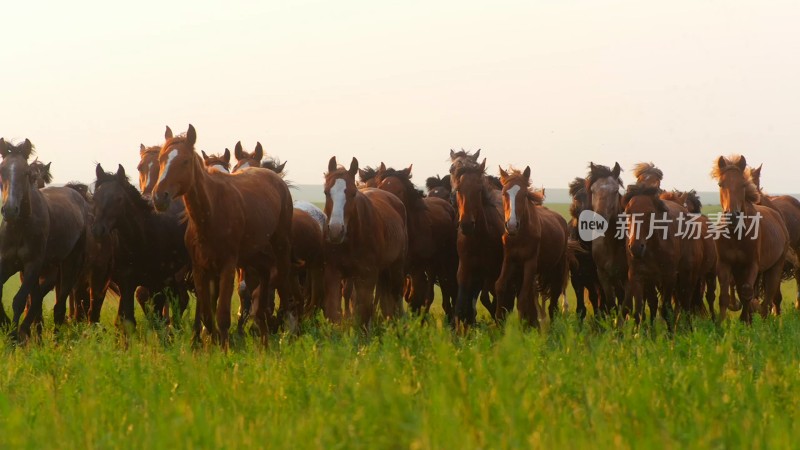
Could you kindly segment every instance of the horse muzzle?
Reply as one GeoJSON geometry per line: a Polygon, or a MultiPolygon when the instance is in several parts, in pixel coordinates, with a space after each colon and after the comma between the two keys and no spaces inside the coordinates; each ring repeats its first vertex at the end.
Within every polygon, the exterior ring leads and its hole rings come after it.
{"type": "Polygon", "coordinates": [[[328,224],[326,236],[327,241],[333,244],[340,244],[345,241],[346,233],[346,227],[342,224],[328,224]]]}
{"type": "Polygon", "coordinates": [[[636,258],[640,259],[644,258],[646,253],[647,247],[645,242],[634,242],[629,245],[629,250],[632,256],[636,258]]]}
{"type": "Polygon", "coordinates": [[[20,207],[17,205],[12,206],[10,205],[4,205],[0,208],[0,212],[4,220],[14,220],[18,218],[20,213],[20,207]]]}
{"type": "Polygon", "coordinates": [[[156,210],[160,212],[166,211],[169,207],[171,200],[171,196],[166,191],[162,193],[154,193],[152,197],[153,204],[156,210]]]}
{"type": "Polygon", "coordinates": [[[515,236],[518,234],[519,230],[518,223],[516,222],[507,221],[506,223],[505,221],[505,227],[506,233],[510,236],[515,236]]]}

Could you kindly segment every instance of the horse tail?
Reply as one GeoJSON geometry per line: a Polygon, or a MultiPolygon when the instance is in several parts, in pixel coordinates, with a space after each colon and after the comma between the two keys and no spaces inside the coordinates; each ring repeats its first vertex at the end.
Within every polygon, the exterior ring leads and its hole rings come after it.
{"type": "Polygon", "coordinates": [[[570,237],[567,242],[566,252],[565,253],[567,261],[569,267],[573,269],[577,269],[579,265],[579,262],[577,258],[577,254],[584,254],[588,253],[579,240],[570,237]]]}

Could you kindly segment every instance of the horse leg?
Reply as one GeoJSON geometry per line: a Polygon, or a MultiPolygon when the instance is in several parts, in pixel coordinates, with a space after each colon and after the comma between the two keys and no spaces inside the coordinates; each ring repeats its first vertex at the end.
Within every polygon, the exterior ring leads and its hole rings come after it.
{"type": "Polygon", "coordinates": [[[712,321],[716,321],[716,314],[714,308],[714,304],[716,293],[715,294],[716,284],[716,278],[715,273],[711,272],[705,276],[705,297],[708,307],[710,316],[712,321]]]}
{"type": "Polygon", "coordinates": [[[40,295],[39,277],[41,272],[41,265],[37,263],[27,263],[23,269],[21,286],[15,295],[12,302],[13,316],[13,323],[15,330],[19,325],[19,338],[25,340],[30,334],[30,326],[41,314],[43,293],[40,295]],[[28,304],[28,299],[29,295],[31,299],[31,303],[22,323],[20,325],[20,319],[28,304]]]}
{"type": "MultiPolygon", "coordinates": [[[[496,301],[495,304],[495,320],[499,323],[503,322],[508,314],[513,310],[513,303],[514,295],[508,295],[509,289],[509,283],[514,273],[513,263],[506,252],[499,275],[495,282],[494,289],[496,301]],[[512,302],[509,304],[505,301],[510,297],[512,302]]],[[[525,284],[525,280],[529,275],[527,270],[532,270],[535,275],[536,266],[534,263],[531,267],[531,259],[525,265],[523,271],[523,287],[525,284]]],[[[534,313],[532,317],[529,312],[525,319],[531,319],[536,317],[534,313]]],[[[524,315],[520,310],[520,316],[524,315]]]]}
{"type": "Polygon", "coordinates": [[[428,278],[423,267],[415,267],[411,270],[410,279],[410,283],[406,284],[409,286],[410,293],[409,297],[411,309],[414,314],[420,314],[426,302],[428,282],[428,278]]]}
{"type": "Polygon", "coordinates": [[[355,279],[356,301],[356,320],[358,325],[365,331],[369,331],[371,320],[374,314],[374,294],[377,282],[377,275],[369,273],[355,279]]]}
{"type": "Polygon", "coordinates": [[[56,301],[54,307],[54,321],[57,328],[65,322],[66,308],[66,304],[67,298],[76,286],[82,269],[81,258],[82,255],[74,255],[63,263],[59,269],[59,279],[57,288],[56,301]]]}
{"type": "Polygon", "coordinates": [[[2,302],[2,287],[9,278],[13,274],[12,269],[9,268],[10,264],[2,264],[2,261],[0,259],[0,328],[4,328],[8,327],[11,321],[6,312],[2,302]]]}
{"type": "Polygon", "coordinates": [[[236,261],[233,260],[224,265],[219,278],[219,287],[218,291],[219,297],[216,310],[216,321],[219,332],[220,340],[220,345],[224,350],[228,350],[229,340],[229,333],[231,322],[231,301],[235,282],[236,266],[236,261]]]}
{"type": "Polygon", "coordinates": [[[781,260],[765,272],[763,273],[764,291],[764,302],[761,306],[761,313],[762,317],[766,318],[771,310],[771,299],[776,299],[775,307],[776,315],[780,315],[780,302],[781,298],[780,289],[781,280],[783,273],[784,262],[781,260]]]}
{"type": "MultiPolygon", "coordinates": [[[[538,295],[536,283],[538,261],[534,258],[529,259],[531,260],[526,261],[522,268],[522,281],[517,302],[517,306],[520,319],[524,325],[538,328],[539,324],[537,298],[538,295]]],[[[504,308],[498,307],[498,313],[504,308]]],[[[508,289],[505,283],[503,289],[508,289]]],[[[504,262],[503,269],[507,266],[504,262]]],[[[498,299],[503,297],[498,295],[498,299]]],[[[498,279],[498,286],[500,279],[498,279]]]]}
{"type": "Polygon", "coordinates": [[[580,277],[576,270],[571,275],[571,284],[576,297],[576,313],[580,320],[583,321],[587,314],[587,309],[585,303],[585,291],[586,289],[583,281],[580,277]]]}
{"type": "Polygon", "coordinates": [[[352,280],[347,280],[344,284],[344,294],[343,291],[342,274],[338,267],[330,263],[326,263],[323,272],[324,287],[323,291],[324,295],[323,313],[326,318],[333,323],[337,324],[341,322],[342,318],[342,311],[341,307],[343,294],[345,297],[345,309],[349,309],[349,298],[352,293],[352,280]]]}
{"type": "MultiPolygon", "coordinates": [[[[742,311],[740,319],[748,324],[752,322],[754,291],[755,283],[758,276],[758,266],[756,261],[751,261],[747,267],[741,272],[741,277],[736,276],[737,282],[737,288],[742,306],[742,311]]],[[[771,307],[772,298],[767,297],[762,300],[771,307]]]]}
{"type": "Polygon", "coordinates": [[[800,268],[796,267],[795,266],[794,278],[795,278],[797,293],[796,292],[795,309],[796,309],[800,310],[800,268]]]}
{"type": "MultiPolygon", "coordinates": [[[[193,328],[193,343],[196,344],[200,343],[203,324],[203,322],[207,322],[208,318],[211,314],[211,295],[209,274],[205,270],[195,266],[193,269],[193,277],[195,288],[196,302],[197,302],[195,314],[195,318],[193,328]]],[[[208,330],[213,332],[213,329],[208,330]]]]}

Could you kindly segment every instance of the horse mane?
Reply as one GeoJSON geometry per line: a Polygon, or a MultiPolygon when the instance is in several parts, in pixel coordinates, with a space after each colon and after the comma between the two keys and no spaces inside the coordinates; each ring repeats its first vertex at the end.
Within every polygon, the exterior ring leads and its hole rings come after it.
{"type": "MultiPolygon", "coordinates": [[[[586,179],[588,185],[591,185],[597,181],[604,178],[613,177],[613,173],[612,169],[607,166],[603,165],[593,164],[590,168],[589,174],[586,179]]],[[[621,177],[617,177],[617,179],[619,186],[623,186],[623,182],[621,177]]]]}
{"type": "Polygon", "coordinates": [[[719,164],[715,163],[712,168],[711,175],[712,178],[718,180],[726,173],[730,171],[736,171],[740,173],[745,180],[745,200],[756,204],[760,199],[760,193],[759,189],[753,181],[750,170],[743,170],[739,168],[739,165],[743,159],[743,155],[733,154],[726,157],[722,157],[726,166],[720,169],[719,164]]]}
{"type": "Polygon", "coordinates": [[[131,184],[127,176],[121,177],[114,173],[106,172],[104,176],[97,179],[95,183],[95,190],[103,184],[113,181],[119,181],[125,193],[131,200],[136,208],[143,210],[141,211],[149,212],[153,211],[153,206],[151,202],[146,199],[136,187],[131,184]]]}
{"type": "Polygon", "coordinates": [[[377,174],[377,169],[371,166],[367,166],[360,170],[359,171],[359,181],[362,183],[366,183],[375,178],[377,174]]]}
{"type": "Polygon", "coordinates": [[[40,177],[41,177],[45,184],[49,184],[53,181],[53,177],[47,165],[37,159],[36,159],[28,166],[40,177]]]}
{"type": "Polygon", "coordinates": [[[92,194],[87,184],[75,181],[70,181],[64,186],[74,190],[80,194],[87,202],[92,202],[92,194]]]}
{"type": "Polygon", "coordinates": [[[491,185],[495,187],[499,190],[502,190],[503,185],[499,177],[492,175],[486,175],[487,180],[490,184],[491,185]]]}
{"type": "Polygon", "coordinates": [[[453,161],[462,158],[472,157],[474,155],[469,151],[463,149],[463,148],[459,151],[453,151],[453,153],[450,158],[452,162],[453,161]]]}
{"type": "Polygon", "coordinates": [[[410,179],[413,176],[402,170],[397,170],[393,168],[387,168],[381,175],[382,179],[390,177],[395,177],[399,179],[403,185],[405,190],[410,193],[411,198],[410,199],[416,207],[421,208],[425,206],[425,203],[421,200],[425,197],[423,191],[416,188],[416,187],[410,179]]]}
{"type": "Polygon", "coordinates": [[[451,186],[450,181],[450,176],[449,174],[441,178],[439,175],[428,177],[425,184],[427,189],[430,191],[438,187],[443,187],[448,188],[451,186]]]}
{"type": "Polygon", "coordinates": [[[285,165],[285,161],[283,164],[278,158],[269,157],[262,161],[261,166],[263,168],[269,169],[277,174],[282,178],[286,177],[287,172],[285,172],[283,165],[285,165]]]}
{"type": "Polygon", "coordinates": [[[140,156],[143,157],[143,156],[155,153],[157,154],[161,151],[161,146],[149,146],[151,147],[146,147],[144,150],[140,151],[140,156]]]}
{"type": "Polygon", "coordinates": [[[626,192],[623,199],[623,204],[627,204],[633,197],[640,196],[651,196],[660,202],[662,198],[658,197],[661,192],[659,188],[653,187],[647,187],[635,184],[631,184],[633,185],[628,185],[626,192]]]}
{"type": "Polygon", "coordinates": [[[686,191],[672,190],[674,191],[661,193],[660,198],[664,200],[672,201],[678,203],[681,197],[685,195],[686,197],[684,205],[690,213],[694,213],[698,214],[701,212],[702,204],[695,190],[686,191]]]}
{"type": "Polygon", "coordinates": [[[663,179],[663,171],[659,169],[651,162],[642,162],[635,165],[633,171],[634,177],[638,179],[640,176],[647,175],[652,176],[656,178],[660,181],[664,180],[663,179]]]}
{"type": "Polygon", "coordinates": [[[573,181],[569,183],[569,195],[573,198],[585,192],[586,186],[586,180],[580,177],[576,177],[573,181]]]}

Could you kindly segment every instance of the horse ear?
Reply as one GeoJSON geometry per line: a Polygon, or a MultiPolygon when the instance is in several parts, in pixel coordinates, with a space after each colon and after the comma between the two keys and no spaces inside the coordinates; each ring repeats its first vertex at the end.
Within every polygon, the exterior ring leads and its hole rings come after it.
{"type": "Polygon", "coordinates": [[[717,165],[720,170],[724,170],[726,168],[727,164],[725,159],[724,156],[720,156],[717,161],[717,165]]]}
{"type": "Polygon", "coordinates": [[[10,152],[4,138],[0,138],[0,153],[3,157],[7,156],[10,152]]]}
{"type": "Polygon", "coordinates": [[[737,166],[743,171],[745,170],[747,165],[745,157],[742,155],[739,159],[737,166]]]}
{"type": "Polygon", "coordinates": [[[353,156],[349,170],[350,175],[354,177],[355,177],[358,172],[359,166],[358,160],[354,157],[353,156]]]}
{"type": "Polygon", "coordinates": [[[26,138],[25,141],[19,146],[21,147],[23,156],[27,159],[29,158],[32,152],[32,144],[30,140],[26,138]]]}
{"type": "Polygon", "coordinates": [[[508,179],[508,173],[501,167],[503,166],[498,166],[501,183],[501,184],[505,184],[507,177],[508,179]]]}
{"type": "Polygon", "coordinates": [[[105,172],[100,163],[99,162],[96,166],[96,178],[97,180],[101,180],[105,176],[105,172]]]}
{"type": "Polygon", "coordinates": [[[201,150],[201,154],[204,161],[208,161],[209,158],[207,154],[206,154],[204,150],[201,150]]]}
{"type": "Polygon", "coordinates": [[[760,164],[758,168],[754,169],[753,171],[756,175],[760,176],[763,165],[763,164],[764,163],[760,164]]]}
{"type": "Polygon", "coordinates": [[[482,172],[485,171],[486,164],[486,160],[485,157],[479,167],[482,172]]]}
{"type": "Polygon", "coordinates": [[[143,156],[146,150],[146,148],[142,142],[140,145],[140,156],[143,156]]]}
{"type": "Polygon", "coordinates": [[[284,161],[284,162],[276,167],[276,173],[282,173],[285,167],[287,161],[284,161]]]}
{"type": "Polygon", "coordinates": [[[45,170],[49,172],[50,170],[50,169],[52,162],[47,163],[45,166],[44,165],[45,170]]]}
{"type": "Polygon", "coordinates": [[[413,168],[413,164],[409,165],[406,169],[403,169],[403,173],[405,174],[406,178],[411,178],[412,168],[413,168]]]}
{"type": "Polygon", "coordinates": [[[379,171],[381,172],[385,172],[386,171],[386,167],[384,163],[385,162],[381,162],[379,167],[379,171]]]}
{"type": "Polygon", "coordinates": [[[480,155],[481,149],[478,149],[474,155],[472,157],[473,162],[477,162],[478,159],[480,155]]]}
{"type": "Polygon", "coordinates": [[[455,153],[453,149],[450,149],[450,157],[452,161],[455,157],[455,153]]]}
{"type": "Polygon", "coordinates": [[[231,156],[230,150],[226,148],[224,153],[223,155],[223,159],[228,163],[230,162],[231,156]]]}
{"type": "Polygon", "coordinates": [[[169,126],[166,126],[165,135],[165,140],[169,140],[173,138],[173,133],[169,126]]]}
{"type": "Polygon", "coordinates": [[[338,166],[337,164],[336,157],[332,156],[329,161],[328,168],[328,173],[331,173],[336,171],[338,166]]]}
{"type": "Polygon", "coordinates": [[[187,141],[192,148],[195,145],[196,141],[196,133],[195,128],[190,123],[186,134],[187,141]]]}
{"type": "Polygon", "coordinates": [[[525,170],[523,172],[523,177],[528,180],[530,179],[531,171],[530,166],[526,166],[525,170]]]}
{"type": "Polygon", "coordinates": [[[263,148],[260,142],[257,142],[255,149],[254,156],[254,160],[255,158],[258,162],[259,161],[263,159],[263,148]]]}
{"type": "Polygon", "coordinates": [[[119,178],[126,178],[126,176],[124,168],[120,163],[118,166],[118,171],[117,169],[116,176],[119,178]]]}
{"type": "Polygon", "coordinates": [[[246,158],[246,155],[244,155],[243,148],[241,142],[242,141],[238,141],[235,147],[234,154],[237,160],[241,160],[246,158]]]}

